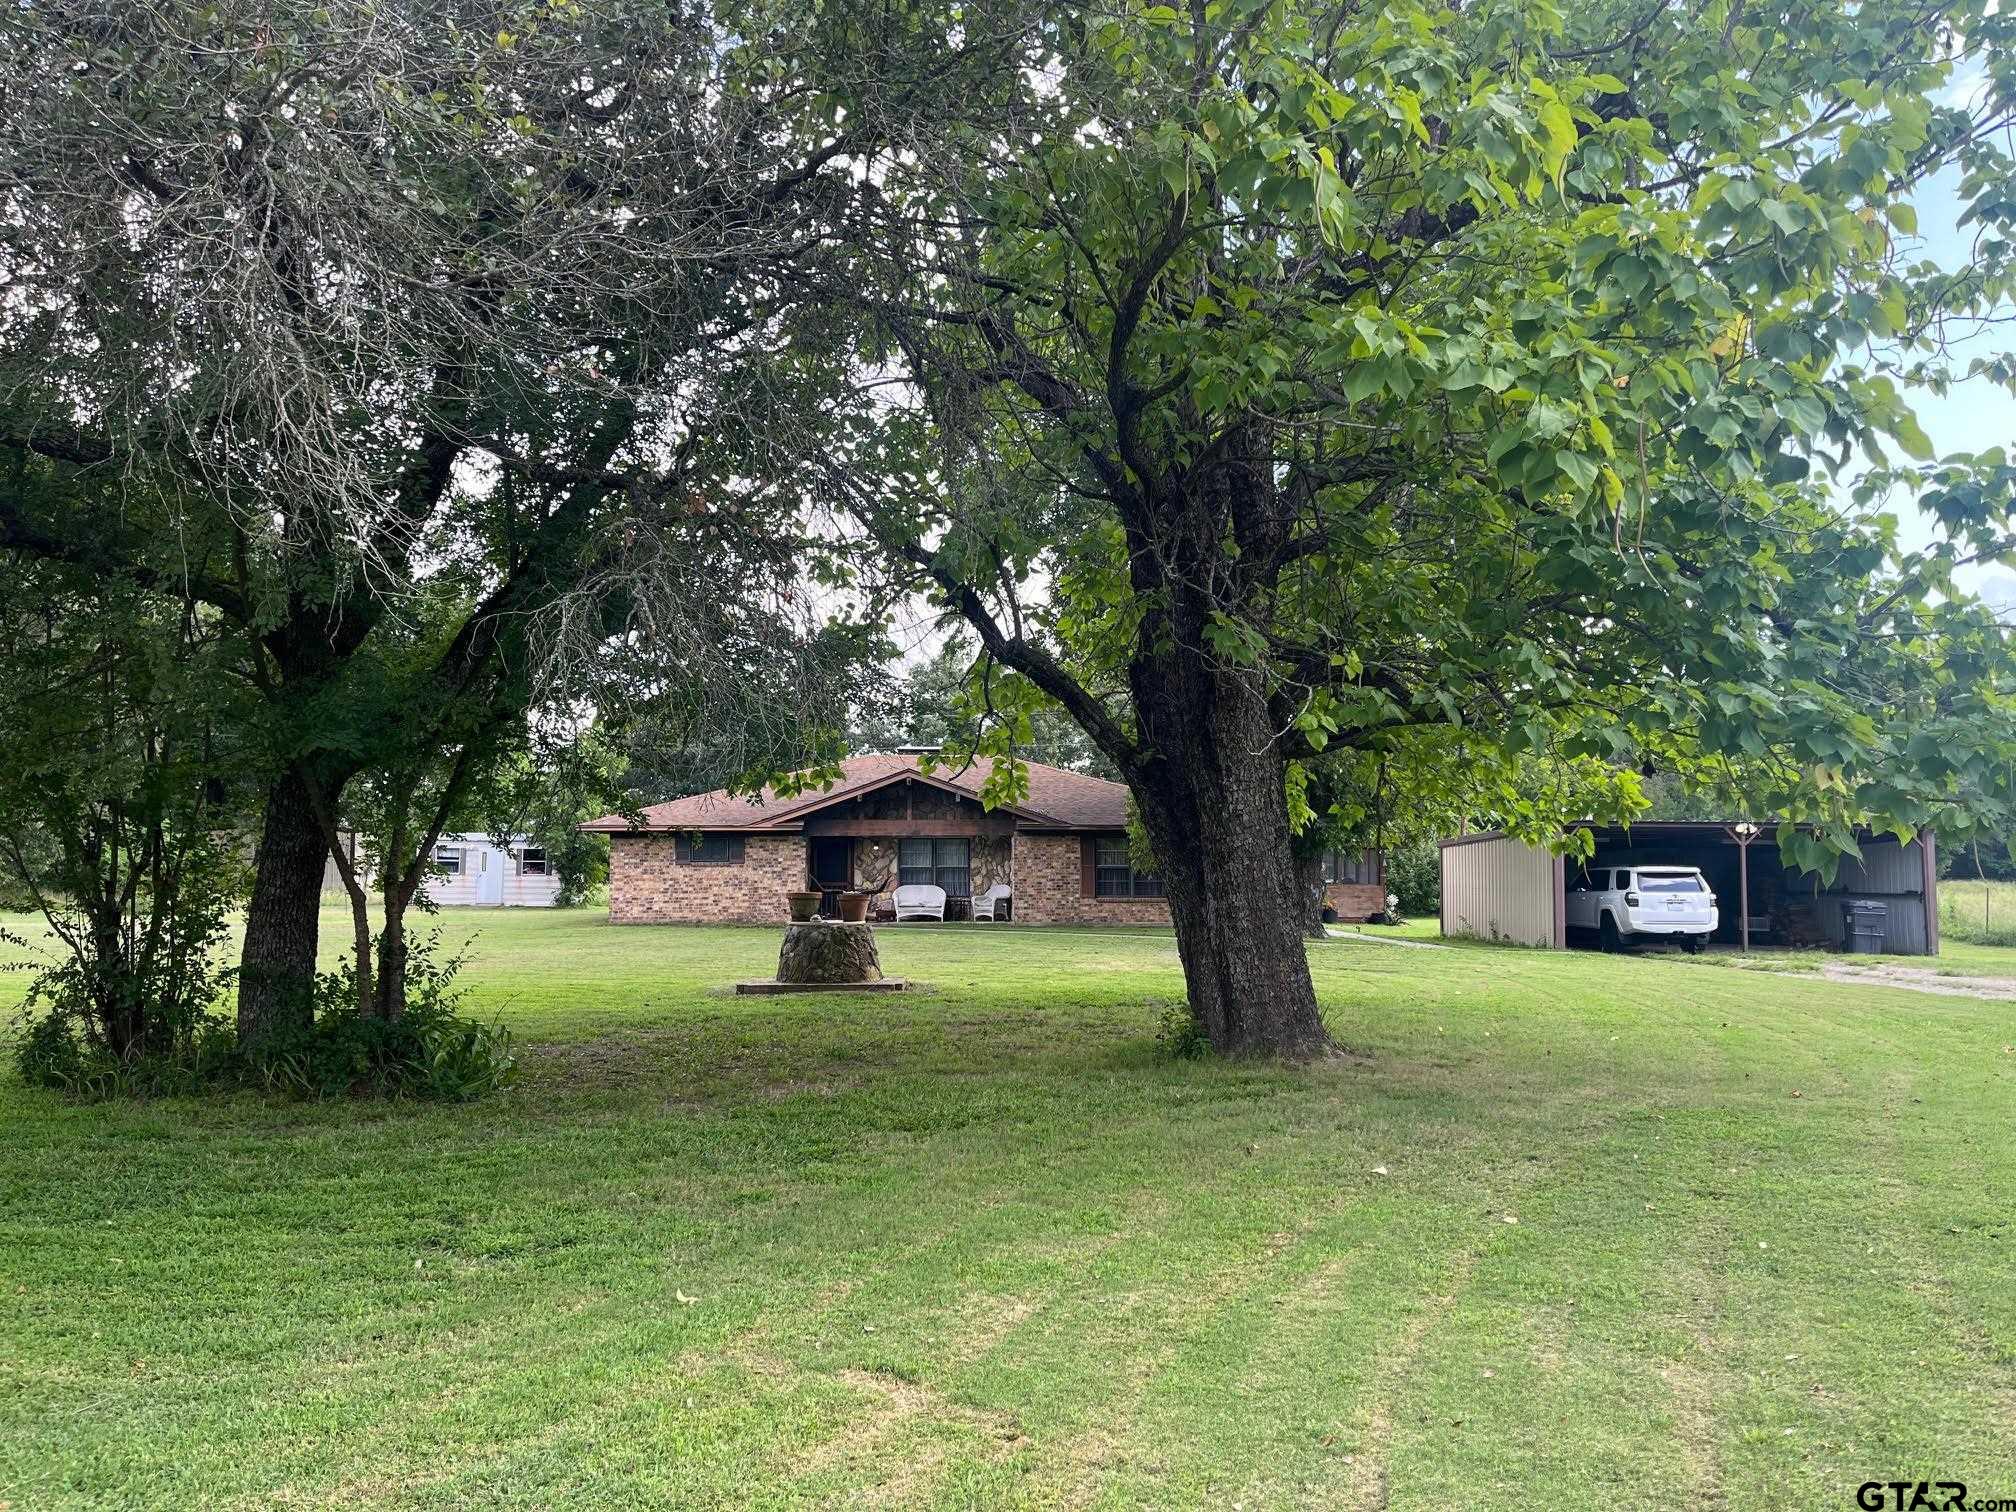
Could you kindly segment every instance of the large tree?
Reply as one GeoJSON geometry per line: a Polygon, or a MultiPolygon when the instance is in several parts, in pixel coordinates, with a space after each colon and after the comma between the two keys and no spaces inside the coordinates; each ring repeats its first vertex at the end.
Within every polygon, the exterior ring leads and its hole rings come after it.
{"type": "Polygon", "coordinates": [[[1910,385],[1945,382],[1942,342],[2007,294],[2012,21],[1983,0],[1674,5],[1655,0],[1364,5],[1333,0],[1188,0],[1180,5],[1028,6],[990,88],[968,91],[964,125],[918,131],[862,174],[847,257],[806,263],[799,276],[864,319],[865,418],[824,469],[831,496],[896,565],[971,624],[989,656],[1076,718],[1130,785],[1166,882],[1194,1014],[1221,1050],[1309,1054],[1325,1043],[1298,930],[1287,765],[1340,744],[1375,752],[1398,731],[1447,724],[1555,757],[1649,749],[1753,758],[1758,807],[1818,826],[1817,849],[1851,846],[1854,822],[1958,822],[2007,796],[1990,756],[2009,749],[2007,647],[1988,619],[1941,586],[1955,560],[2006,551],[2007,471],[1994,456],[1895,481],[1939,495],[1942,545],[1926,560],[1896,558],[1884,527],[1841,507],[1821,485],[1860,454],[1928,452],[1906,401],[1910,385]],[[1914,192],[1948,169],[1981,235],[1970,268],[1946,274],[1913,254],[1914,192]],[[1117,673],[1125,698],[1101,698],[1085,667],[1117,673]]]}
{"type": "MultiPolygon", "coordinates": [[[[0,485],[0,546],[199,603],[240,637],[272,758],[243,950],[239,1026],[248,1039],[307,1012],[326,845],[347,784],[367,769],[453,783],[504,751],[538,700],[573,696],[559,674],[613,656],[627,679],[713,683],[727,702],[749,657],[788,661],[810,621],[793,525],[792,472],[774,453],[816,403],[822,332],[794,318],[770,269],[811,236],[875,117],[862,86],[846,123],[805,79],[797,49],[819,47],[849,76],[914,38],[878,7],[704,7],[525,0],[53,0],[0,16],[0,451],[15,458],[15,484],[0,485]]],[[[431,811],[407,828],[397,874],[412,882],[431,811]]]]}

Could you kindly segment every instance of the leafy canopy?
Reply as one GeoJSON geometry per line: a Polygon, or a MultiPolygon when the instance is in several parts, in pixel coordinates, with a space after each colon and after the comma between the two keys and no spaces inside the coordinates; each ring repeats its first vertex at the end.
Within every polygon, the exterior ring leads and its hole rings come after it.
{"type": "MultiPolygon", "coordinates": [[[[992,16],[1004,65],[958,128],[902,144],[863,185],[859,254],[832,272],[834,295],[871,314],[875,404],[827,481],[887,555],[972,621],[1028,699],[1061,701],[1128,775],[1156,757],[1140,723],[1143,670],[1181,656],[1247,673],[1269,699],[1283,762],[1334,749],[1395,750],[1420,728],[1461,729],[1507,756],[1656,760],[1696,781],[1739,785],[1744,807],[1817,826],[1793,847],[1815,865],[1852,846],[1856,822],[1966,834],[2007,814],[2016,744],[2009,645],[1990,615],[1952,587],[1954,565],[2008,553],[2011,470],[2000,450],[1932,462],[1912,392],[2010,376],[2007,360],[1953,361],[1948,344],[2003,310],[2009,291],[2011,21],[1987,4],[1672,5],[1214,0],[1185,6],[1047,7],[992,16]],[[1945,273],[1916,250],[1916,196],[1941,171],[1957,183],[1977,243],[1970,267],[1945,273]],[[1861,487],[1922,493],[1941,534],[1930,553],[1900,552],[1890,520],[1844,509],[1842,478],[1874,463],[1861,487]],[[1132,705],[1088,693],[1133,680],[1132,705]]],[[[1573,816],[1587,785],[1569,783],[1535,830],[1573,816]]],[[[1628,784],[1609,783],[1614,818],[1637,802],[1628,784]]]]}

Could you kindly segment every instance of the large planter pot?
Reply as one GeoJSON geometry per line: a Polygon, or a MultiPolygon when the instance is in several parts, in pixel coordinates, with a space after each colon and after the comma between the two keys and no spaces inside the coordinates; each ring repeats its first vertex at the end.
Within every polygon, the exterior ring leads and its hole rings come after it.
{"type": "Polygon", "coordinates": [[[839,915],[842,922],[860,923],[866,920],[868,907],[870,899],[867,893],[848,893],[840,895],[839,904],[839,915]]]}
{"type": "Polygon", "coordinates": [[[806,922],[816,918],[823,895],[817,891],[798,891],[787,894],[790,917],[794,922],[806,922]]]}

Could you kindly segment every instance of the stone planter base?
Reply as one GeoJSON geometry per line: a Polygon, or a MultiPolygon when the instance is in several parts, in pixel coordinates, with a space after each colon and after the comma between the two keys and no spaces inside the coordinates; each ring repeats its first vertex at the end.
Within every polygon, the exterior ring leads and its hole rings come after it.
{"type": "Polygon", "coordinates": [[[790,924],[784,932],[775,979],[781,983],[836,987],[845,987],[876,983],[883,979],[872,928],[863,922],[816,921],[790,924]]]}
{"type": "Polygon", "coordinates": [[[737,995],[788,995],[814,993],[844,994],[853,993],[887,993],[907,991],[909,984],[905,978],[880,978],[875,980],[847,983],[788,982],[770,979],[744,981],[734,984],[737,995]]]}

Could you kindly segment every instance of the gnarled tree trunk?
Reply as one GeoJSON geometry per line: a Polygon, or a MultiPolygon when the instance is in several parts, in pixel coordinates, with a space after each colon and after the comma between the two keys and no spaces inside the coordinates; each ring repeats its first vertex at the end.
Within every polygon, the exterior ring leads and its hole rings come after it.
{"type": "Polygon", "coordinates": [[[1218,665],[1178,645],[1150,660],[1137,661],[1131,674],[1149,758],[1133,791],[1163,874],[1193,1015],[1219,1053],[1307,1058],[1331,1045],[1318,1011],[1303,940],[1308,909],[1293,860],[1284,771],[1265,701],[1240,671],[1218,665]]]}
{"type": "Polygon", "coordinates": [[[255,880],[248,908],[239,982],[237,1023],[241,1042],[249,1046],[276,1030],[311,1024],[323,879],[328,850],[307,789],[299,774],[290,769],[269,789],[257,851],[255,880]]]}

